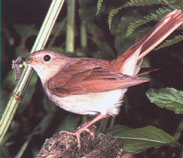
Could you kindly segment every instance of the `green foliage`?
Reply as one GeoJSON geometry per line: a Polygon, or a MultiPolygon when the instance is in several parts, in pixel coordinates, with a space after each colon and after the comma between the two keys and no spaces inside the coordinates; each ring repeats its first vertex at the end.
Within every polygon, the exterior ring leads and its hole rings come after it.
{"type": "MultiPolygon", "coordinates": [[[[113,17],[123,9],[127,8],[128,7],[135,7],[135,9],[133,9],[134,14],[136,9],[137,11],[138,9],[138,7],[142,7],[157,6],[156,8],[158,8],[156,10],[148,9],[152,12],[151,13],[146,15],[141,18],[138,18],[138,14],[137,12],[137,17],[131,20],[130,24],[127,24],[128,26],[127,30],[125,32],[125,36],[127,39],[130,35],[131,37],[133,32],[135,34],[132,36],[137,37],[134,39],[139,39],[142,35],[143,34],[149,30],[150,30],[148,23],[159,20],[162,18],[173,9],[175,9],[174,5],[177,5],[176,1],[171,1],[171,2],[163,0],[152,1],[146,0],[132,0],[129,2],[127,2],[123,5],[116,8],[110,10],[108,17],[108,22],[109,28],[111,31],[113,17]],[[139,30],[136,29],[140,28],[139,29],[139,30]]],[[[173,39],[167,40],[157,48],[155,49],[157,50],[161,48],[165,48],[166,47],[177,43],[181,41],[182,41],[182,35],[177,35],[176,37],[175,35],[173,39]]],[[[126,24],[124,23],[123,23],[124,25],[126,24]]],[[[127,19],[126,22],[128,21],[127,19]]]]}
{"type": "Polygon", "coordinates": [[[108,20],[109,29],[111,29],[112,21],[113,17],[122,9],[125,7],[123,6],[113,9],[111,9],[109,13],[108,20]]]}
{"type": "Polygon", "coordinates": [[[98,0],[97,6],[97,10],[96,15],[98,15],[101,9],[103,2],[103,0],[98,0]]]}
{"type": "Polygon", "coordinates": [[[159,5],[164,3],[164,1],[162,0],[155,0],[157,1],[151,0],[130,0],[130,2],[128,2],[123,6],[128,7],[137,7],[142,6],[142,7],[146,6],[159,5]]]}
{"type": "Polygon", "coordinates": [[[135,32],[134,31],[132,36],[135,36],[137,38],[135,39],[140,39],[142,36],[143,35],[147,33],[151,28],[152,27],[149,26],[142,28],[139,30],[135,32]]]}
{"type": "Polygon", "coordinates": [[[155,104],[159,107],[174,111],[177,114],[183,114],[183,91],[180,91],[173,88],[163,88],[158,90],[152,89],[150,89],[146,94],[150,101],[155,104]]]}
{"type": "Polygon", "coordinates": [[[136,29],[141,26],[148,23],[148,22],[155,21],[159,20],[163,17],[169,12],[172,11],[168,8],[164,7],[162,8],[158,8],[155,12],[154,14],[154,12],[148,15],[147,15],[140,19],[135,20],[135,21],[129,24],[126,34],[126,37],[130,36],[135,30],[136,29]]]}
{"type": "Polygon", "coordinates": [[[110,29],[112,24],[112,20],[114,16],[115,15],[121,10],[128,7],[142,7],[147,6],[145,7],[149,6],[156,5],[164,4],[164,1],[162,0],[155,0],[157,1],[151,0],[130,0],[130,2],[128,2],[121,6],[117,8],[113,9],[110,10],[108,18],[109,29],[110,29]]]}
{"type": "Polygon", "coordinates": [[[123,147],[126,152],[134,153],[136,154],[153,147],[155,148],[160,147],[163,145],[178,145],[178,144],[174,138],[175,137],[173,137],[162,130],[152,126],[148,126],[141,128],[134,129],[130,129],[130,128],[118,125],[117,127],[114,126],[107,130],[107,133],[109,133],[113,135],[113,136],[117,138],[121,138],[123,143],[123,147]]]}

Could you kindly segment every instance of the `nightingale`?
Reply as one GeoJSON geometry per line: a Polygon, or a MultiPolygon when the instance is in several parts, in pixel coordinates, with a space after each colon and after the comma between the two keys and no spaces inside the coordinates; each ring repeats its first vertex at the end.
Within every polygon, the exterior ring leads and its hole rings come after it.
{"type": "Polygon", "coordinates": [[[45,92],[52,101],[61,108],[73,113],[84,115],[97,115],[94,119],[82,125],[73,132],[69,132],[77,137],[79,149],[81,146],[80,135],[84,130],[89,132],[93,137],[93,133],[87,128],[97,121],[106,117],[115,116],[119,113],[125,92],[127,91],[128,87],[144,83],[149,81],[149,79],[136,76],[140,69],[140,65],[144,56],[147,54],[163,41],[168,36],[183,23],[183,15],[181,10],[174,10],[168,14],[153,27],[144,37],[139,40],[117,58],[111,61],[89,58],[74,58],[68,57],[60,53],[48,50],[41,50],[34,52],[28,57],[26,61],[37,73],[42,83],[45,92]]]}

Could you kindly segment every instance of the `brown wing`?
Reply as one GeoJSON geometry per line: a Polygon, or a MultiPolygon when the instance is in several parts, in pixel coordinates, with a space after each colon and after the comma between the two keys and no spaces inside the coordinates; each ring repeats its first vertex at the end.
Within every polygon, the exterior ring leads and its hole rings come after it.
{"type": "Polygon", "coordinates": [[[96,67],[89,69],[83,69],[85,68],[78,69],[78,65],[74,66],[71,66],[71,68],[68,68],[63,71],[61,71],[56,75],[48,81],[47,86],[55,95],[62,97],[70,95],[74,95],[90,93],[101,92],[106,91],[123,88],[129,87],[131,86],[140,84],[149,80],[145,78],[143,78],[130,76],[122,74],[117,72],[113,72],[107,69],[104,69],[100,67],[96,67]]]}

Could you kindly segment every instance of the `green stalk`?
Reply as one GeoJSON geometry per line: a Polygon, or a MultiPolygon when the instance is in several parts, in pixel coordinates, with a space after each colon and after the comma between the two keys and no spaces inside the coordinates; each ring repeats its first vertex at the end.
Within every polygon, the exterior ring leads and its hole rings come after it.
{"type": "MultiPolygon", "coordinates": [[[[28,66],[24,68],[23,72],[19,81],[14,89],[13,94],[10,98],[8,102],[5,110],[0,121],[0,144],[1,144],[6,133],[14,116],[19,104],[22,101],[18,99],[21,98],[22,98],[25,92],[27,86],[31,77],[32,73],[33,72],[31,67],[28,66]]],[[[65,0],[53,0],[48,11],[38,35],[36,40],[31,51],[31,53],[37,50],[44,49],[44,48],[49,37],[53,27],[59,14],[61,9],[63,5],[65,0]]]]}
{"type": "Polygon", "coordinates": [[[180,138],[183,131],[183,119],[180,120],[182,121],[180,121],[178,126],[174,135],[174,138],[178,141],[180,138]]]}
{"type": "Polygon", "coordinates": [[[81,41],[81,48],[86,48],[87,46],[87,35],[85,23],[86,22],[82,21],[81,26],[80,30],[81,29],[80,33],[81,41]]]}
{"type": "Polygon", "coordinates": [[[74,32],[75,16],[75,0],[67,0],[67,5],[68,3],[67,10],[67,23],[66,38],[66,52],[74,52],[74,32]]]}

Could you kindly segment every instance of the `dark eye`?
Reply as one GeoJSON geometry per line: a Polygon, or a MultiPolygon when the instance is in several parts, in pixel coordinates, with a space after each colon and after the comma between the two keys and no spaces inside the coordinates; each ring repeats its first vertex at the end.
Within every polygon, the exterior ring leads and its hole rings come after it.
{"type": "Polygon", "coordinates": [[[49,55],[45,55],[44,57],[44,61],[48,62],[51,58],[49,55]]]}

